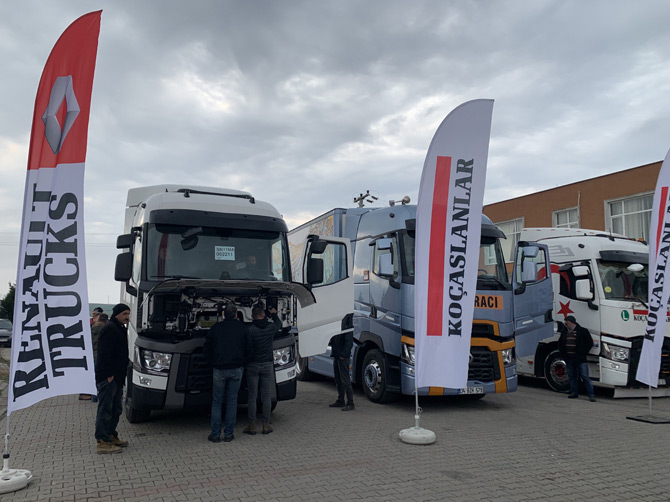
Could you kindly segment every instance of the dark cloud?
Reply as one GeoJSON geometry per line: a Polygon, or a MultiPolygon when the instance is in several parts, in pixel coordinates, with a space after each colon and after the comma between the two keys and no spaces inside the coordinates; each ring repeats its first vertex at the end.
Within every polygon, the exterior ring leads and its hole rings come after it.
{"type": "MultiPolygon", "coordinates": [[[[369,188],[382,202],[408,195],[416,200],[423,161],[433,133],[448,112],[464,101],[482,97],[495,99],[485,201],[492,202],[659,160],[665,155],[670,117],[670,66],[667,61],[670,38],[665,25],[670,9],[665,1],[628,2],[624,0],[568,1],[447,2],[382,0],[325,2],[124,0],[104,3],[91,115],[85,187],[87,197],[86,218],[89,242],[111,243],[120,231],[127,187],[163,183],[188,183],[245,189],[274,204],[294,225],[336,206],[351,206],[353,197],[369,188]]],[[[4,98],[0,114],[0,207],[13,229],[18,226],[33,105],[39,77],[51,47],[68,24],[93,8],[88,1],[50,2],[8,0],[0,4],[0,56],[3,68],[0,90],[4,98]]],[[[15,276],[16,248],[1,245],[0,287],[15,276]]],[[[92,298],[99,301],[118,290],[110,278],[90,285],[92,298]]],[[[96,264],[96,269],[111,269],[113,263],[96,264]]],[[[97,247],[88,255],[108,256],[97,247]]]]}

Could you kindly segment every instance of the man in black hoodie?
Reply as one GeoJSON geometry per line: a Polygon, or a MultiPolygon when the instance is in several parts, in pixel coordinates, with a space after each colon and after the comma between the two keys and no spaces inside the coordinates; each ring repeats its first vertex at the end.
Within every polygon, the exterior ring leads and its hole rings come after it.
{"type": "Polygon", "coordinates": [[[95,436],[97,443],[97,453],[103,454],[121,452],[121,447],[127,446],[128,442],[120,439],[116,430],[122,410],[122,399],[128,361],[127,325],[130,315],[130,309],[127,305],[119,303],[113,307],[111,320],[100,331],[95,369],[96,384],[98,392],[98,406],[96,419],[95,436]]]}
{"type": "Polygon", "coordinates": [[[233,440],[237,413],[237,399],[245,364],[251,352],[250,340],[246,333],[245,325],[237,319],[237,307],[232,303],[228,303],[224,309],[224,320],[215,324],[208,332],[204,347],[205,353],[213,367],[213,388],[211,418],[211,433],[207,439],[214,443],[220,442],[221,428],[222,405],[225,397],[226,403],[226,409],[224,431],[224,442],[229,442],[233,440]]]}
{"type": "Polygon", "coordinates": [[[268,434],[274,429],[270,426],[271,414],[271,386],[273,379],[273,339],[281,328],[281,323],[274,308],[268,311],[272,317],[272,324],[267,320],[264,305],[256,304],[252,309],[252,324],[247,328],[253,350],[251,357],[246,365],[248,393],[248,418],[249,422],[243,432],[252,435],[256,435],[256,404],[259,385],[262,408],[263,422],[262,434],[268,434]]]}

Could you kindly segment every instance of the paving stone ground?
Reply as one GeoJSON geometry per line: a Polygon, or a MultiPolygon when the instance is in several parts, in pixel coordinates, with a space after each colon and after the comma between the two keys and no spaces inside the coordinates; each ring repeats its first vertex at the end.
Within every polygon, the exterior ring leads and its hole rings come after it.
{"type": "MultiPolygon", "coordinates": [[[[332,382],[327,380],[299,383],[297,399],[279,404],[273,415],[274,432],[269,435],[244,436],[246,408],[240,408],[234,442],[208,443],[209,419],[206,412],[164,414],[145,424],[129,424],[123,416],[118,430],[131,444],[119,455],[97,455],[94,448],[93,430],[96,405],[70,396],[53,398],[11,415],[10,468],[31,469],[35,478],[25,490],[0,496],[2,502],[67,501],[262,501],[315,500],[320,502],[359,500],[382,501],[529,501],[600,500],[670,501],[670,478],[668,474],[670,424],[647,424],[625,418],[649,413],[646,399],[614,400],[607,391],[599,392],[596,404],[584,399],[568,400],[565,394],[552,393],[543,384],[524,380],[516,394],[490,395],[477,402],[441,398],[423,399],[421,425],[437,433],[437,442],[428,446],[406,445],[397,438],[400,430],[414,425],[414,401],[410,396],[388,405],[376,405],[366,400],[359,388],[355,393],[357,411],[345,413],[327,406],[336,397],[332,382]]],[[[670,398],[653,400],[654,415],[670,418],[670,398]]],[[[6,429],[6,389],[2,389],[0,428],[6,429]]]]}

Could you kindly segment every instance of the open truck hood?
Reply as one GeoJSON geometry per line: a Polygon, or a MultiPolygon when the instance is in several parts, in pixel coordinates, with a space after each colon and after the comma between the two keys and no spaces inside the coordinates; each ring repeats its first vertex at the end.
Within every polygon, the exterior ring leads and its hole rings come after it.
{"type": "Polygon", "coordinates": [[[314,304],[316,301],[314,296],[310,290],[302,284],[294,282],[264,281],[256,281],[189,279],[168,279],[155,286],[149,291],[149,296],[158,293],[180,293],[189,288],[193,288],[195,293],[201,295],[215,295],[219,294],[232,295],[257,295],[261,292],[265,294],[272,293],[283,295],[292,294],[299,300],[301,308],[314,304]]]}

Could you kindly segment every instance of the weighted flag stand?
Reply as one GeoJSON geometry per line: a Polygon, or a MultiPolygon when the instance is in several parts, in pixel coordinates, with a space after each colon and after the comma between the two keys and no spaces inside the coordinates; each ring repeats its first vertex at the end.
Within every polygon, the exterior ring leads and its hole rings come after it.
{"type": "Polygon", "coordinates": [[[625,418],[632,420],[649,423],[658,424],[670,424],[670,418],[665,418],[661,417],[653,416],[652,411],[652,388],[650,384],[648,387],[649,415],[633,416],[629,416],[625,418]]]}
{"type": "Polygon", "coordinates": [[[434,443],[436,440],[436,434],[432,431],[420,427],[419,422],[421,410],[418,403],[418,388],[415,376],[415,426],[411,428],[401,430],[399,434],[400,440],[406,443],[411,444],[426,445],[434,443]]]}
{"type": "Polygon", "coordinates": [[[7,418],[7,432],[5,436],[5,452],[3,455],[3,468],[0,472],[0,494],[2,494],[17,491],[26,487],[33,477],[31,471],[20,469],[9,469],[9,415],[7,418]]]}

